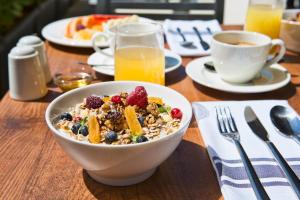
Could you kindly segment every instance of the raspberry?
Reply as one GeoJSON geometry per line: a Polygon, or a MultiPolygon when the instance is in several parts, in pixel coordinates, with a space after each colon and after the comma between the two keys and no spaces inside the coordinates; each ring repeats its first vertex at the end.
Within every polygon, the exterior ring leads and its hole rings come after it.
{"type": "Polygon", "coordinates": [[[133,106],[134,105],[135,105],[141,108],[146,108],[147,104],[148,104],[147,93],[144,87],[142,86],[137,86],[134,91],[129,94],[126,99],[127,103],[128,104],[133,106]]]}
{"type": "Polygon", "coordinates": [[[112,102],[116,104],[121,103],[121,97],[118,95],[116,95],[112,97],[111,100],[112,102]]]}
{"type": "Polygon", "coordinates": [[[90,109],[95,109],[101,107],[104,102],[102,101],[101,97],[95,96],[90,96],[86,98],[86,107],[90,109]]]}
{"type": "Polygon", "coordinates": [[[174,108],[171,110],[171,114],[172,118],[179,119],[181,119],[182,118],[182,114],[181,110],[177,108],[174,108]]]}

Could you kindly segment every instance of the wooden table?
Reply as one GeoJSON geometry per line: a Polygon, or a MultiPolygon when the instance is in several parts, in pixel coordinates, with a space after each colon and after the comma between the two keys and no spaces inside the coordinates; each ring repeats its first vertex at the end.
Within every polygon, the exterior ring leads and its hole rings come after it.
{"type": "MultiPolygon", "coordinates": [[[[48,95],[42,99],[30,102],[20,102],[11,100],[7,93],[0,103],[0,199],[85,199],[96,199],[107,200],[128,199],[155,200],[160,199],[167,200],[182,199],[187,200],[203,199],[210,200],[223,199],[215,174],[194,118],[193,119],[182,142],[172,155],[162,164],[154,175],[144,182],[136,185],[125,187],[111,187],[93,181],[84,170],[66,155],[55,141],[51,132],[47,127],[44,116],[47,105],[56,97],[61,94],[59,89],[50,84],[48,95]]],[[[232,94],[214,90],[196,84],[187,76],[183,67],[171,73],[166,76],[166,85],[183,94],[190,102],[197,101],[232,100],[271,99],[286,99],[300,113],[300,55],[288,51],[282,64],[292,73],[292,82],[280,90],[267,93],[257,94],[232,94]]],[[[78,61],[86,62],[87,57],[91,54],[92,50],[63,47],[52,44],[47,44],[49,61],[52,72],[59,68],[63,69],[71,66],[76,66],[78,61]]],[[[114,78],[95,73],[96,81],[110,81],[114,78]]],[[[194,58],[188,57],[183,59],[184,66],[194,58]]],[[[238,27],[224,27],[229,29],[238,27]]]]}

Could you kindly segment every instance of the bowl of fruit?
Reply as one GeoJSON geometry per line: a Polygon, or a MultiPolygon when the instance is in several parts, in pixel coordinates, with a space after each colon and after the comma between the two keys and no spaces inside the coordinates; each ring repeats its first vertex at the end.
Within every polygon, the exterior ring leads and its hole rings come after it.
{"type": "Polygon", "coordinates": [[[297,52],[300,52],[300,9],[292,9],[290,10],[286,10],[283,15],[283,18],[281,24],[280,37],[285,43],[287,49],[297,52]]]}
{"type": "Polygon", "coordinates": [[[73,90],[66,93],[58,97],[48,105],[45,116],[47,124],[52,131],[55,138],[65,152],[81,166],[82,166],[93,179],[99,182],[110,185],[121,186],[135,184],[145,180],[152,175],[160,164],[169,157],[179,144],[189,125],[192,115],[192,110],[189,101],[183,96],[177,92],[169,88],[155,84],[142,82],[124,81],[116,81],[95,84],[73,90]]]}

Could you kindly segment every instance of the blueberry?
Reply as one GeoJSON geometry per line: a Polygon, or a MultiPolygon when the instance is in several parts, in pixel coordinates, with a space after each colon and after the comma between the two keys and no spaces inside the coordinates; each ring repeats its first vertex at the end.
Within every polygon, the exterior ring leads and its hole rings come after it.
{"type": "Polygon", "coordinates": [[[145,117],[141,116],[137,118],[139,119],[138,120],[141,126],[144,126],[144,118],[145,117]]]}
{"type": "Polygon", "coordinates": [[[118,137],[117,133],[113,131],[109,131],[105,136],[105,142],[109,144],[113,143],[112,142],[116,141],[118,137]]]}
{"type": "Polygon", "coordinates": [[[72,121],[72,115],[69,113],[63,113],[60,117],[60,119],[65,120],[72,121]]]}
{"type": "Polygon", "coordinates": [[[148,138],[143,135],[139,136],[138,136],[136,140],[137,143],[140,143],[148,141],[148,138]]]}
{"type": "Polygon", "coordinates": [[[75,134],[77,135],[78,133],[79,128],[80,130],[81,124],[79,123],[74,124],[71,128],[71,131],[75,134]]]}
{"type": "Polygon", "coordinates": [[[86,136],[89,134],[88,129],[88,127],[86,126],[81,126],[81,128],[79,130],[79,134],[83,134],[81,135],[86,136]]]}

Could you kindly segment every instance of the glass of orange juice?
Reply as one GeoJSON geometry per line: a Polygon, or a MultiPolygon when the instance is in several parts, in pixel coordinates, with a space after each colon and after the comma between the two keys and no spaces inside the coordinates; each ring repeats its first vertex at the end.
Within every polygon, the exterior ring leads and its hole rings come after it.
{"type": "Polygon", "coordinates": [[[280,27],[283,10],[285,6],[285,0],[250,0],[245,24],[245,30],[254,32],[258,32],[267,35],[273,39],[278,38],[279,38],[280,27]]]}
{"type": "Polygon", "coordinates": [[[115,46],[114,50],[115,68],[115,80],[128,80],[143,81],[155,83],[163,85],[165,84],[165,66],[164,47],[163,32],[162,27],[160,24],[148,22],[135,22],[131,23],[118,25],[115,32],[115,46]]]}

